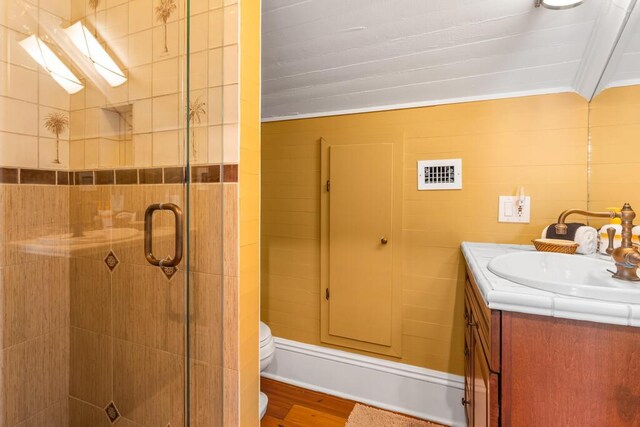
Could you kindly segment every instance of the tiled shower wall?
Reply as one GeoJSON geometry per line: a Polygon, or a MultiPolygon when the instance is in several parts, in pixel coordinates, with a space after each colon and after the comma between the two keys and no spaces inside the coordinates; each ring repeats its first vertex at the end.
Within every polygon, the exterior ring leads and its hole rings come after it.
{"type": "Polygon", "coordinates": [[[0,185],[0,298],[0,340],[2,347],[0,358],[0,426],[41,426],[66,427],[68,423],[67,409],[69,366],[69,302],[70,298],[69,275],[70,264],[67,258],[27,253],[21,249],[21,242],[44,235],[53,235],[67,230],[68,222],[69,187],[0,185]]]}
{"type": "MultiPolygon", "coordinates": [[[[149,265],[145,259],[141,238],[76,252],[71,258],[70,272],[71,304],[69,402],[70,426],[110,426],[104,410],[112,402],[121,414],[119,422],[125,425],[164,426],[184,426],[185,364],[185,332],[186,284],[185,261],[180,264],[177,271],[166,271],[149,265]],[[112,268],[105,261],[113,256],[112,268]]],[[[222,407],[222,234],[223,213],[221,207],[223,184],[193,184],[191,191],[191,211],[193,220],[190,233],[190,316],[191,426],[220,425],[222,407]]],[[[141,214],[149,204],[183,197],[183,185],[132,185],[128,186],[96,186],[71,188],[70,201],[72,206],[87,206],[71,212],[71,224],[83,226],[93,221],[94,207],[117,197],[124,201],[124,211],[141,214]]],[[[170,216],[158,213],[154,222],[154,252],[163,256],[173,253],[173,234],[162,231],[174,221],[170,216]]]]}
{"type": "MultiPolygon", "coordinates": [[[[186,39],[185,0],[176,0],[177,10],[169,17],[166,28],[168,52],[164,48],[164,26],[156,17],[154,10],[160,0],[101,1],[95,13],[84,1],[71,1],[71,23],[84,18],[90,28],[95,28],[118,59],[128,76],[128,82],[115,88],[95,85],[102,83],[87,81],[86,89],[70,97],[70,168],[83,169],[182,165],[186,160],[184,111],[187,107],[183,95],[186,88],[186,39]],[[132,133],[132,138],[128,141],[117,137],[123,126],[132,133]],[[132,112],[119,120],[115,110],[132,112]]],[[[205,103],[199,121],[192,121],[190,156],[192,164],[238,163],[237,133],[238,119],[237,25],[234,25],[237,6],[232,2],[191,0],[191,101],[205,103]],[[223,141],[229,141],[222,150],[223,141]]]]}
{"type": "MultiPolygon", "coordinates": [[[[164,24],[156,19],[155,9],[160,0],[101,0],[94,12],[87,0],[63,2],[41,0],[33,13],[28,13],[18,6],[18,0],[3,2],[0,29],[0,98],[4,111],[0,118],[0,166],[49,169],[88,169],[182,165],[185,161],[185,126],[183,114],[187,107],[184,99],[186,67],[186,37],[185,0],[176,0],[177,8],[167,22],[168,53],[164,51],[164,24]],[[82,19],[90,30],[96,28],[98,37],[129,79],[122,85],[112,88],[95,76],[85,74],[70,66],[86,85],[84,89],[70,97],[17,43],[33,33],[48,41],[47,32],[38,24],[45,21],[43,17],[59,20],[63,28],[82,19]],[[53,112],[59,112],[69,116],[70,128],[60,135],[60,164],[54,163],[56,139],[43,125],[46,115],[53,112]]],[[[191,0],[191,100],[205,103],[199,120],[191,123],[191,164],[237,163],[239,159],[238,138],[238,8],[236,0],[191,0]]],[[[64,53],[52,42],[50,47],[70,65],[64,53]]]]}
{"type": "MultiPolygon", "coordinates": [[[[185,288],[186,284],[185,261],[172,273],[150,266],[144,258],[141,233],[134,239],[69,249],[69,257],[31,253],[24,248],[35,239],[67,232],[73,228],[98,229],[95,209],[116,197],[123,199],[123,210],[140,215],[150,203],[184,197],[184,187],[180,184],[97,186],[4,185],[0,185],[1,224],[0,287],[2,306],[0,377],[0,426],[111,426],[104,408],[113,403],[119,412],[118,425],[183,426],[185,386],[185,288]]],[[[223,274],[237,276],[237,251],[229,251],[223,259],[223,242],[228,249],[237,244],[237,204],[221,205],[223,195],[232,201],[237,199],[237,183],[191,185],[190,271],[190,368],[191,426],[221,425],[223,404],[223,354],[227,361],[237,353],[237,342],[229,341],[234,335],[228,334],[223,353],[223,326],[234,329],[234,309],[226,310],[224,320],[222,306],[223,274]]],[[[164,229],[174,220],[157,213],[154,248],[159,255],[173,252],[173,235],[164,229]]]]}
{"type": "Polygon", "coordinates": [[[68,165],[68,143],[69,135],[68,130],[60,135],[60,164],[52,163],[56,155],[56,137],[44,128],[43,123],[48,113],[59,112],[69,115],[70,97],[17,43],[31,34],[38,34],[38,17],[56,17],[62,20],[63,26],[68,23],[69,4],[53,0],[43,0],[38,2],[33,15],[24,11],[15,0],[1,2],[0,11],[0,102],[2,106],[0,117],[0,166],[32,168],[65,169],[68,165]]]}
{"type": "MultiPolygon", "coordinates": [[[[14,1],[3,2],[0,26],[0,106],[0,167],[9,167],[4,176],[15,174],[15,169],[112,170],[139,168],[137,185],[43,186],[0,184],[0,218],[3,326],[0,425],[110,426],[104,408],[113,401],[119,412],[118,425],[183,425],[184,381],[186,362],[191,367],[191,425],[217,425],[222,411],[222,324],[226,332],[224,362],[228,372],[236,372],[238,313],[233,304],[238,302],[238,196],[237,169],[220,168],[218,176],[228,183],[205,179],[202,184],[192,184],[191,273],[191,360],[184,362],[184,314],[185,264],[171,277],[145,263],[141,242],[110,243],[90,250],[76,250],[68,257],[28,255],[17,246],[22,241],[69,231],[76,225],[85,230],[100,228],[95,219],[98,208],[111,203],[113,195],[124,196],[124,210],[141,214],[149,203],[171,200],[185,203],[184,187],[156,181],[143,186],[142,172],[154,174],[161,167],[185,164],[185,131],[181,115],[186,107],[180,95],[184,90],[184,4],[182,0],[167,25],[169,54],[160,51],[164,28],[153,13],[160,0],[101,0],[94,14],[87,0],[58,1],[39,0],[39,14],[50,13],[61,18],[63,27],[85,16],[88,28],[98,28],[98,36],[128,76],[127,84],[113,89],[87,82],[81,93],[69,97],[16,43],[37,30],[36,21],[16,10],[14,1]],[[60,136],[60,166],[53,163],[56,142],[41,125],[45,115],[56,110],[70,115],[71,129],[60,136]],[[117,126],[112,111],[131,109],[129,145],[113,135],[117,126]],[[222,317],[222,272],[231,277],[224,285],[232,296],[222,317]],[[110,253],[118,260],[112,272],[105,261],[110,253]],[[222,265],[223,236],[225,249],[222,265]]],[[[197,142],[191,153],[192,164],[238,163],[238,6],[234,0],[192,0],[191,98],[206,102],[206,112],[190,137],[197,142]]],[[[237,422],[238,402],[232,387],[226,396],[227,426],[237,422]]],[[[170,253],[172,242],[157,241],[159,251],[170,253]]],[[[158,219],[158,227],[170,220],[158,219]]],[[[98,185],[98,172],[91,172],[98,185]]]]}

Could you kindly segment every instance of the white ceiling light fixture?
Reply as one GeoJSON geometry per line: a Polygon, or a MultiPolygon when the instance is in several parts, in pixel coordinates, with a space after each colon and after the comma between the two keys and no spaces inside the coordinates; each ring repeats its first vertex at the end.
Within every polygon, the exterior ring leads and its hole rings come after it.
{"type": "Polygon", "coordinates": [[[97,72],[107,81],[110,86],[115,87],[120,85],[127,81],[127,79],[122,71],[111,57],[86,27],[79,21],[64,30],[73,43],[81,52],[85,56],[92,62],[97,72]]]}
{"type": "Polygon", "coordinates": [[[542,6],[548,9],[557,10],[571,9],[580,5],[585,1],[583,0],[535,0],[535,7],[539,7],[542,6]]]}
{"type": "Polygon", "coordinates": [[[54,80],[70,94],[76,93],[83,89],[83,85],[75,75],[71,71],[47,45],[44,41],[34,35],[32,35],[19,42],[22,48],[40,65],[49,73],[54,80]]]}

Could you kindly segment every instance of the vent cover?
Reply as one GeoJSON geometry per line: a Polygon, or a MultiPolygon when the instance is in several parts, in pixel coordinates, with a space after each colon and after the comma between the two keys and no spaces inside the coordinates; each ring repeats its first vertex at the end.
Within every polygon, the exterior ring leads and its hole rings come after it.
{"type": "Polygon", "coordinates": [[[418,190],[456,190],[462,188],[462,159],[444,159],[442,160],[432,160],[418,161],[418,190]]]}

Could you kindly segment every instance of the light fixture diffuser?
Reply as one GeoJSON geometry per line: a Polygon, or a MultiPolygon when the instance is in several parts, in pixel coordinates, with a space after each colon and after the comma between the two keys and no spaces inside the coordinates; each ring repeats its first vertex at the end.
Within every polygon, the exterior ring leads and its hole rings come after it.
{"type": "Polygon", "coordinates": [[[19,42],[19,43],[31,57],[49,73],[54,80],[70,94],[74,94],[83,89],[83,85],[79,80],[48,46],[44,41],[34,35],[32,35],[19,42]]]}
{"type": "Polygon", "coordinates": [[[107,81],[110,86],[115,87],[124,83],[127,79],[124,74],[111,57],[86,27],[79,21],[64,30],[73,43],[81,52],[85,56],[90,60],[99,74],[107,81]]]}
{"type": "Polygon", "coordinates": [[[561,10],[573,8],[578,6],[582,4],[585,0],[536,0],[536,7],[542,6],[548,9],[557,10],[561,10]]]}

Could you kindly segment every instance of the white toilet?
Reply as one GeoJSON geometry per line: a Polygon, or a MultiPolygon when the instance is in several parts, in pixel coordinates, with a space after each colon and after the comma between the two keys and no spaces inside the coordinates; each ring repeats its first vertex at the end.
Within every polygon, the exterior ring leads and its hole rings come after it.
{"type": "MultiPolygon", "coordinates": [[[[275,347],[270,328],[264,323],[260,321],[260,341],[259,346],[260,368],[260,372],[262,372],[269,366],[273,359],[275,352],[275,347]]],[[[268,401],[267,395],[260,391],[259,400],[259,414],[261,420],[266,412],[268,401]]]]}

